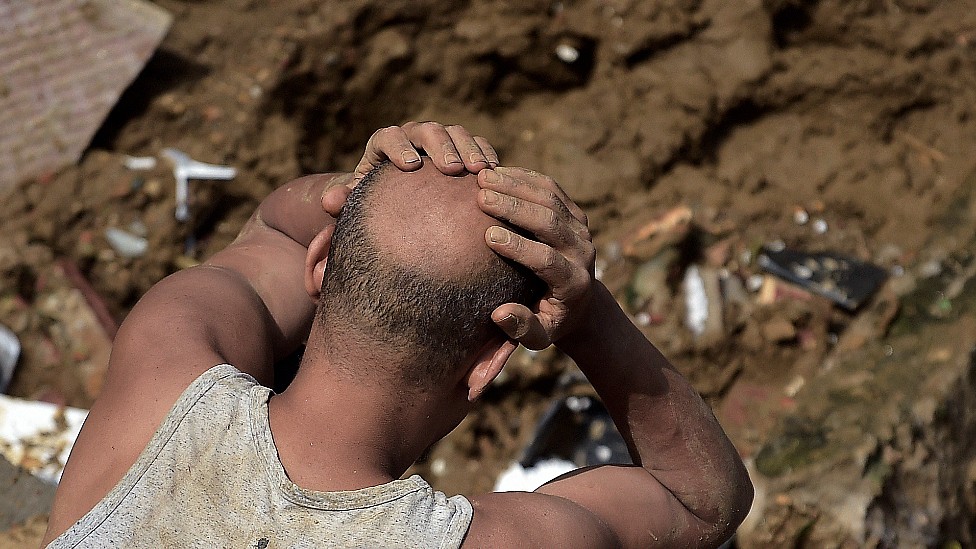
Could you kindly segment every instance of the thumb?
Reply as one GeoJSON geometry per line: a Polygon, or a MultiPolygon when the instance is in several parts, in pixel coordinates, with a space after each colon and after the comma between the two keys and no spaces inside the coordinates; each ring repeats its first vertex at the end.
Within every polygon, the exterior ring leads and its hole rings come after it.
{"type": "Polygon", "coordinates": [[[548,347],[551,343],[549,336],[539,318],[529,309],[523,305],[514,303],[507,303],[498,307],[492,312],[491,317],[495,324],[512,339],[517,341],[527,348],[533,350],[540,350],[548,347]]]}

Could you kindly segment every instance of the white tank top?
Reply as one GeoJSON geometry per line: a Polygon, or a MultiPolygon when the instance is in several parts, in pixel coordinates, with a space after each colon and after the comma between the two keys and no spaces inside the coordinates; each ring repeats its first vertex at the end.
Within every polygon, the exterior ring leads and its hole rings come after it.
{"type": "Polygon", "coordinates": [[[289,480],[280,461],[269,428],[267,404],[271,391],[226,363],[209,369],[185,390],[138,459],[121,481],[88,513],[48,546],[56,548],[83,547],[230,547],[265,549],[293,547],[404,547],[459,548],[473,515],[471,503],[462,496],[447,497],[418,476],[353,491],[321,492],[302,489],[289,480]]]}

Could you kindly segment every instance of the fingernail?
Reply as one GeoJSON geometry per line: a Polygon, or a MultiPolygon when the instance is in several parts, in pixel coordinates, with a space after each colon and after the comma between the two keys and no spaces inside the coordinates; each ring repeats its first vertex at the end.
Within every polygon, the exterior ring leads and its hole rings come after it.
{"type": "Polygon", "coordinates": [[[469,156],[469,162],[472,163],[484,162],[487,163],[487,161],[483,154],[477,153],[471,153],[469,156]]]}
{"type": "Polygon", "coordinates": [[[489,238],[491,242],[496,243],[502,244],[506,244],[510,241],[510,236],[509,231],[497,226],[492,226],[489,230],[489,238]]]}
{"type": "Polygon", "coordinates": [[[485,180],[489,182],[496,183],[500,181],[500,175],[493,170],[488,170],[485,175],[485,180]]]}
{"type": "Polygon", "coordinates": [[[406,150],[401,153],[401,156],[404,162],[408,164],[419,162],[421,159],[420,155],[416,152],[411,150],[406,150]]]}
{"type": "Polygon", "coordinates": [[[449,153],[444,155],[445,163],[449,164],[453,164],[462,163],[461,158],[457,154],[453,153],[449,153]]]}
{"type": "Polygon", "coordinates": [[[489,205],[493,205],[499,203],[499,194],[493,191],[485,189],[487,190],[483,190],[483,196],[485,204],[489,205]]]}
{"type": "Polygon", "coordinates": [[[489,167],[493,169],[499,166],[499,163],[496,161],[492,160],[488,160],[489,167]]]}
{"type": "Polygon", "coordinates": [[[505,324],[514,329],[518,329],[518,320],[515,315],[510,313],[500,321],[500,322],[505,324]]]}

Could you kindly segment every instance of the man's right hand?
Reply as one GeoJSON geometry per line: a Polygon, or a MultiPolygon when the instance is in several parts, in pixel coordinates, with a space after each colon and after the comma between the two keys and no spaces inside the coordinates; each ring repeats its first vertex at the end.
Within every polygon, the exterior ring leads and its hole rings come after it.
{"type": "Polygon", "coordinates": [[[548,284],[549,291],[533,310],[519,304],[502,304],[491,316],[507,335],[534,350],[554,343],[579,366],[602,399],[629,448],[634,465],[607,465],[577,470],[549,482],[530,493],[488,494],[471,499],[476,511],[464,544],[473,547],[571,546],[576,547],[716,547],[729,538],[751,504],[752,488],[741,459],[707,406],[693,388],[637,328],[594,274],[595,253],[584,215],[551,178],[524,169],[500,168],[481,171],[479,204],[485,212],[531,235],[527,237],[501,227],[490,227],[485,238],[492,250],[529,268],[548,284]]]}
{"type": "Polygon", "coordinates": [[[478,200],[483,211],[533,234],[537,240],[530,239],[502,226],[491,226],[486,233],[486,243],[497,253],[528,267],[550,288],[533,310],[521,304],[505,303],[493,311],[492,318],[507,335],[530,349],[542,349],[573,333],[585,318],[597,284],[594,275],[595,248],[592,243],[585,213],[566,194],[552,178],[527,169],[500,167],[481,171],[478,178],[481,189],[478,200]]]}

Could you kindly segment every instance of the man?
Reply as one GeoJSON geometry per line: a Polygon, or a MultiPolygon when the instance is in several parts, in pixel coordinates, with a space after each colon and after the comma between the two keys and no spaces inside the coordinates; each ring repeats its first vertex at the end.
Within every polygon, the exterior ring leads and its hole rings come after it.
{"type": "Polygon", "coordinates": [[[440,547],[588,547],[717,546],[729,537],[750,506],[752,487],[736,452],[700,397],[630,322],[603,285],[593,277],[594,250],[583,212],[549,178],[527,170],[499,167],[491,146],[458,127],[413,123],[375,133],[355,174],[310,176],[288,184],[267,198],[234,243],[201,266],[172,275],[152,288],[128,316],[116,340],[104,393],[93,408],[64,472],[46,538],[53,546],[440,547]],[[606,466],[572,472],[532,492],[445,497],[417,477],[399,478],[427,447],[455,427],[498,373],[519,342],[534,350],[554,343],[575,360],[602,396],[631,449],[635,466],[606,466]],[[275,360],[292,352],[307,335],[307,349],[295,380],[278,396],[269,392],[275,360]],[[325,212],[339,214],[338,229],[325,212]],[[353,191],[341,184],[361,180],[353,191]]]}

